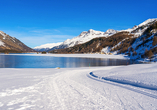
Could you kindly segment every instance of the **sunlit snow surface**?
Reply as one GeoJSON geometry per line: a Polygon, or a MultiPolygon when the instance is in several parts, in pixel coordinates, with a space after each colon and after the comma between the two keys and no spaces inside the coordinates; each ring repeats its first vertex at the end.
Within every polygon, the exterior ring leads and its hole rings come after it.
{"type": "Polygon", "coordinates": [[[4,46],[4,44],[0,39],[0,46],[4,46]]]}
{"type": "Polygon", "coordinates": [[[11,69],[0,69],[0,110],[46,110],[83,110],[81,109],[90,110],[97,110],[101,109],[103,110],[107,109],[114,110],[126,110],[130,109],[137,110],[143,109],[150,110],[157,110],[157,64],[155,63],[153,64],[139,64],[127,66],[119,66],[83,68],[49,69],[17,69],[19,68],[11,69]]]}
{"type": "Polygon", "coordinates": [[[48,49],[55,47],[53,46],[57,46],[61,44],[63,42],[58,42],[60,43],[49,43],[39,46],[33,48],[36,49],[40,49],[45,48],[43,49],[50,48],[48,49]]]}

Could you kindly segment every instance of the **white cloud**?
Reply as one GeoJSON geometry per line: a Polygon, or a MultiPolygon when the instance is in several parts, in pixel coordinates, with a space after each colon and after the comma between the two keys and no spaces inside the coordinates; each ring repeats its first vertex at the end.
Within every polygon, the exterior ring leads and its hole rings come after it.
{"type": "Polygon", "coordinates": [[[70,38],[72,38],[76,36],[62,35],[46,35],[44,36],[40,37],[42,36],[37,36],[33,37],[35,36],[31,37],[32,36],[26,37],[22,37],[18,39],[20,40],[26,44],[27,45],[33,48],[34,47],[48,43],[55,43],[62,42],[67,39],[70,38]]]}
{"type": "Polygon", "coordinates": [[[11,36],[16,38],[18,39],[28,46],[32,48],[34,47],[48,43],[53,43],[62,42],[67,39],[70,39],[76,36],[67,35],[63,35],[57,34],[58,33],[60,33],[60,31],[55,29],[45,29],[39,30],[39,29],[37,30],[21,31],[22,32],[17,31],[3,30],[1,31],[3,31],[11,36]],[[54,32],[58,32],[56,33],[54,32]]]}

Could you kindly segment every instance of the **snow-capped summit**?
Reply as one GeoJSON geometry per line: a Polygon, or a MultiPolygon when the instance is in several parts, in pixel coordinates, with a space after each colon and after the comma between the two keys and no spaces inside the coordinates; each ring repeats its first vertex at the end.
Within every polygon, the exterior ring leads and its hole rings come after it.
{"type": "Polygon", "coordinates": [[[143,27],[142,26],[147,28],[148,26],[152,24],[156,21],[157,21],[157,18],[152,18],[154,19],[149,19],[136,26],[135,26],[132,28],[130,28],[126,30],[120,30],[122,31],[126,31],[130,32],[134,31],[141,28],[139,27],[143,27]]]}
{"type": "Polygon", "coordinates": [[[89,33],[95,32],[95,30],[91,29],[89,29],[88,32],[89,33]]]}
{"type": "MultiPolygon", "coordinates": [[[[84,36],[87,32],[88,31],[84,31],[78,36],[84,36]]],[[[70,40],[70,39],[69,38],[69,40],[70,40]]]]}
{"type": "Polygon", "coordinates": [[[140,27],[144,25],[147,25],[156,21],[157,21],[157,18],[152,18],[154,19],[149,19],[138,25],[140,27]]]}
{"type": "Polygon", "coordinates": [[[95,38],[102,37],[108,37],[118,32],[118,31],[111,29],[107,30],[106,32],[98,31],[91,29],[87,30],[89,31],[84,31],[79,34],[81,35],[78,35],[78,36],[71,39],[68,39],[58,45],[58,42],[57,45],[52,47],[51,45],[51,47],[48,45],[47,44],[45,45],[38,46],[33,49],[40,51],[39,50],[41,51],[41,49],[45,51],[44,49],[48,50],[46,49],[51,48],[51,50],[65,48],[72,47],[79,44],[82,44],[91,40],[95,38]]]}
{"type": "Polygon", "coordinates": [[[96,31],[92,29],[91,29],[87,31],[84,31],[78,36],[71,39],[68,39],[61,44],[62,45],[66,45],[66,49],[68,47],[72,47],[78,44],[82,44],[91,40],[98,37],[107,37],[116,33],[118,32],[112,29],[107,30],[106,32],[96,31]]]}
{"type": "Polygon", "coordinates": [[[42,45],[34,47],[33,49],[37,51],[45,51],[50,49],[61,44],[63,42],[58,42],[60,43],[49,43],[42,45]]]}
{"type": "Polygon", "coordinates": [[[146,32],[145,31],[150,25],[154,24],[157,20],[157,18],[153,18],[155,19],[149,19],[136,26],[134,26],[134,27],[130,29],[130,28],[126,30],[120,30],[122,31],[126,31],[131,33],[134,34],[134,37],[138,37],[142,35],[144,33],[142,32],[146,32]]]}
{"type": "Polygon", "coordinates": [[[118,32],[117,30],[109,29],[104,33],[107,35],[112,35],[118,32]]]}
{"type": "Polygon", "coordinates": [[[91,29],[87,31],[87,35],[89,33],[90,34],[92,34],[95,35],[93,34],[98,35],[103,35],[104,33],[105,32],[97,31],[96,31],[92,29],[91,29]]]}

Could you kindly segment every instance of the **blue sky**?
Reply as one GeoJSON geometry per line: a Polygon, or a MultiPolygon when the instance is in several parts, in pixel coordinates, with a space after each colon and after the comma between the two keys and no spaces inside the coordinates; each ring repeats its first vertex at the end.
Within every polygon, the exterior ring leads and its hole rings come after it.
{"type": "Polygon", "coordinates": [[[131,28],[135,25],[137,25],[146,20],[150,18],[157,18],[157,7],[156,9],[157,0],[0,0],[0,30],[3,31],[11,36],[16,37],[28,46],[33,47],[48,43],[53,43],[62,42],[67,39],[70,39],[74,37],[79,35],[83,31],[87,31],[91,29],[102,31],[106,31],[108,29],[122,30],[123,29],[131,28]]]}

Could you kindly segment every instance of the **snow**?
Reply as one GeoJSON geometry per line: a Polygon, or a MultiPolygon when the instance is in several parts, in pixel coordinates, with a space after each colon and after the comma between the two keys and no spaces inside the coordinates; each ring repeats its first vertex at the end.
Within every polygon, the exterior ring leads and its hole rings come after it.
{"type": "MultiPolygon", "coordinates": [[[[133,37],[137,37],[137,38],[141,36],[149,26],[150,25],[156,21],[157,21],[157,18],[153,18],[155,19],[149,19],[138,25],[133,27],[134,28],[130,29],[118,31],[112,29],[108,29],[106,32],[96,31],[92,29],[91,29],[87,31],[83,31],[80,35],[71,39],[68,39],[63,42],[56,45],[57,44],[50,46],[52,45],[47,44],[35,47],[34,49],[37,49],[35,50],[45,48],[50,49],[54,47],[61,48],[65,48],[72,47],[76,45],[85,43],[95,38],[102,37],[110,37],[112,35],[116,34],[118,32],[129,32],[129,34],[134,34],[133,37]]],[[[156,32],[156,30],[153,31],[156,32]]]]}
{"type": "Polygon", "coordinates": [[[101,51],[105,53],[110,53],[110,47],[106,46],[108,47],[103,48],[101,51]]]}
{"type": "Polygon", "coordinates": [[[134,43],[132,44],[132,48],[134,48],[134,49],[138,54],[134,56],[130,56],[131,59],[136,59],[139,58],[137,59],[142,60],[140,57],[140,55],[144,54],[147,48],[148,51],[152,49],[153,48],[154,48],[156,47],[152,45],[153,40],[152,40],[155,34],[152,34],[151,36],[143,41],[142,37],[143,39],[145,36],[144,35],[136,39],[134,43]],[[141,44],[145,41],[146,41],[148,42],[143,45],[141,44]]]}
{"type": "Polygon", "coordinates": [[[111,48],[112,49],[116,48],[116,47],[121,45],[121,43],[127,39],[129,38],[126,38],[121,41],[116,45],[111,48]]]}
{"type": "Polygon", "coordinates": [[[140,26],[140,27],[144,25],[146,25],[155,21],[157,21],[157,18],[152,18],[154,19],[149,19],[138,25],[140,26]]]}
{"type": "Polygon", "coordinates": [[[82,44],[91,40],[95,38],[102,37],[108,37],[118,32],[118,31],[111,29],[107,30],[106,32],[96,31],[92,29],[91,29],[87,31],[84,31],[78,36],[71,39],[67,39],[67,40],[63,42],[64,43],[60,45],[67,45],[68,47],[72,47],[78,44],[82,44]]]}
{"type": "Polygon", "coordinates": [[[98,31],[96,31],[92,29],[88,30],[87,32],[83,31],[80,35],[71,39],[67,39],[67,40],[63,42],[64,43],[60,45],[67,45],[68,47],[72,47],[78,44],[82,44],[89,41],[93,39],[93,38],[100,37],[104,36],[104,32],[98,31]]]}
{"type": "Polygon", "coordinates": [[[139,25],[135,26],[131,29],[130,28],[125,30],[122,30],[118,32],[123,32],[123,31],[126,31],[130,33],[134,34],[134,37],[138,37],[142,35],[144,31],[149,27],[150,24],[154,23],[155,21],[157,21],[157,18],[154,18],[154,19],[149,19],[141,23],[141,24],[139,24],[139,25]],[[139,27],[141,27],[144,26],[144,29],[140,29],[139,27]],[[134,33],[132,32],[135,31],[134,33]],[[138,28],[139,28],[139,29],[138,28]],[[136,30],[136,31],[135,30],[136,30]]]}
{"type": "Polygon", "coordinates": [[[84,31],[78,36],[71,39],[68,39],[61,43],[55,43],[45,44],[40,46],[34,47],[35,50],[46,49],[50,49],[57,46],[62,48],[66,47],[64,48],[72,47],[78,44],[82,44],[91,40],[95,38],[102,37],[108,37],[118,32],[118,31],[111,29],[107,30],[106,32],[96,31],[92,29],[91,29],[87,31],[84,31]]]}
{"type": "Polygon", "coordinates": [[[113,69],[112,71],[108,72],[99,71],[91,73],[94,74],[96,76],[97,76],[101,79],[108,80],[120,83],[125,84],[131,85],[139,87],[153,90],[157,90],[157,80],[156,82],[157,76],[157,69],[155,69],[155,66],[157,66],[157,64],[137,64],[139,65],[135,64],[137,65],[132,65],[125,67],[125,70],[123,67],[119,67],[117,71],[117,69],[113,69]],[[139,68],[134,68],[137,66],[139,68]]]}
{"type": "Polygon", "coordinates": [[[5,40],[7,35],[2,31],[0,31],[0,33],[3,37],[4,41],[5,40]]]}
{"type": "Polygon", "coordinates": [[[112,35],[118,32],[117,30],[109,29],[105,32],[106,36],[112,35]]]}
{"type": "Polygon", "coordinates": [[[4,41],[3,43],[0,39],[0,46],[4,46],[4,41]]]}
{"type": "MultiPolygon", "coordinates": [[[[147,29],[153,24],[157,21],[157,18],[153,19],[149,19],[145,21],[137,26],[135,26],[131,29],[130,29],[119,31],[120,32],[126,31],[130,33],[128,34],[134,35],[131,37],[136,38],[135,42],[128,48],[132,48],[131,47],[133,48],[133,52],[128,49],[128,53],[131,55],[130,58],[131,59],[137,60],[138,59],[140,61],[145,62],[149,62],[150,60],[150,59],[146,58],[142,58],[142,57],[145,53],[146,49],[149,51],[150,50],[156,47],[152,45],[153,39],[153,37],[157,34],[157,30],[156,29],[152,29],[150,33],[151,36],[149,38],[149,34],[145,34],[144,31],[145,33],[147,29]],[[133,53],[136,52],[137,54],[137,55],[133,53]]],[[[154,54],[153,58],[151,58],[152,63],[153,62],[157,61],[156,57],[157,58],[156,54],[155,56],[154,54]]],[[[109,50],[111,50],[116,47],[120,45],[125,39],[124,39],[116,45],[109,50]]],[[[114,53],[116,53],[115,51],[114,53]]]]}
{"type": "Polygon", "coordinates": [[[116,66],[84,68],[78,68],[44,69],[22,69],[16,68],[12,69],[8,68],[6,69],[4,68],[0,69],[0,110],[24,110],[28,109],[35,110],[57,110],[55,109],[64,110],[80,110],[84,109],[87,110],[91,110],[95,109],[98,110],[102,109],[119,110],[127,109],[141,110],[139,109],[153,110],[157,109],[157,68],[156,70],[157,64],[155,63],[153,64],[141,64],[125,66],[116,66]]]}
{"type": "Polygon", "coordinates": [[[49,49],[59,45],[63,42],[58,42],[60,43],[49,43],[42,45],[34,47],[34,49],[39,49],[46,48],[44,49],[48,48],[49,48],[49,49]]]}

